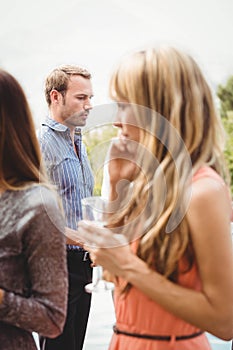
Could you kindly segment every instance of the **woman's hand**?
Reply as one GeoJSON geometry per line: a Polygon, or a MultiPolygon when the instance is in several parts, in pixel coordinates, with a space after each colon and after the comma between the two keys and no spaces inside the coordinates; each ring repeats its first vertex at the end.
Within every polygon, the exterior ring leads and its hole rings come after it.
{"type": "Polygon", "coordinates": [[[66,244],[68,244],[80,246],[82,247],[82,243],[78,241],[77,235],[77,231],[74,230],[68,227],[65,227],[66,244]]]}
{"type": "Polygon", "coordinates": [[[108,167],[111,189],[112,193],[111,195],[111,199],[116,199],[123,189],[128,183],[133,181],[138,173],[140,169],[137,163],[137,155],[138,143],[132,140],[131,140],[122,137],[118,139],[114,139],[111,145],[108,156],[108,167]]]}
{"type": "Polygon", "coordinates": [[[134,255],[131,250],[126,238],[120,234],[113,234],[110,229],[98,226],[92,221],[79,221],[78,228],[77,239],[83,243],[85,249],[90,252],[90,256],[94,264],[103,266],[103,268],[109,271],[113,275],[122,276],[124,270],[134,255]]]}

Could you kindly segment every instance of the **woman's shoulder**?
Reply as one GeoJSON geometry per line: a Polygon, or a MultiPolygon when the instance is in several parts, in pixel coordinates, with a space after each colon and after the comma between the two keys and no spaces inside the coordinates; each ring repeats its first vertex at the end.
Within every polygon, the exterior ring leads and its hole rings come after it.
{"type": "Polygon", "coordinates": [[[62,210],[59,204],[59,200],[57,195],[55,191],[51,188],[45,184],[46,185],[40,184],[35,184],[35,185],[28,187],[25,191],[23,195],[24,197],[23,206],[21,214],[22,217],[31,219],[40,218],[41,224],[42,226],[49,222],[47,221],[53,222],[55,226],[59,227],[61,232],[63,230],[64,222],[64,218],[62,210]]]}
{"type": "Polygon", "coordinates": [[[231,215],[231,201],[229,189],[223,179],[216,171],[211,168],[206,166],[201,168],[195,173],[193,177],[192,188],[192,193],[190,205],[193,209],[195,208],[200,213],[206,212],[213,207],[217,208],[224,207],[227,213],[229,210],[229,215],[231,215]]]}
{"type": "Polygon", "coordinates": [[[205,179],[206,178],[210,179],[210,178],[215,180],[220,183],[225,185],[225,183],[222,177],[212,168],[208,166],[204,166],[200,168],[194,173],[192,181],[195,182],[201,179],[205,179]]]}
{"type": "Polygon", "coordinates": [[[58,203],[57,196],[55,192],[45,185],[39,184],[30,184],[25,187],[18,190],[9,190],[5,191],[1,197],[0,206],[1,227],[5,227],[6,232],[7,228],[12,231],[12,228],[16,223],[17,227],[17,232],[19,227],[23,227],[36,218],[41,219],[43,225],[45,220],[49,219],[51,221],[56,223],[63,228],[64,223],[64,219],[58,203]]]}
{"type": "Polygon", "coordinates": [[[58,198],[57,193],[53,189],[48,186],[50,185],[42,184],[35,184],[35,185],[28,187],[25,191],[24,195],[29,208],[42,207],[50,208],[54,207],[58,208],[59,207],[58,202],[58,198]]]}
{"type": "Polygon", "coordinates": [[[197,170],[193,176],[192,183],[192,197],[203,196],[203,197],[207,196],[216,195],[220,192],[224,192],[225,194],[226,192],[229,197],[229,193],[228,188],[224,180],[223,179],[215,170],[208,166],[203,166],[197,170]]]}
{"type": "Polygon", "coordinates": [[[58,198],[56,193],[53,189],[46,185],[40,184],[33,184],[23,189],[18,191],[14,191],[13,196],[17,204],[17,208],[19,209],[21,213],[34,212],[36,215],[44,211],[51,212],[55,212],[59,210],[58,198]]]}

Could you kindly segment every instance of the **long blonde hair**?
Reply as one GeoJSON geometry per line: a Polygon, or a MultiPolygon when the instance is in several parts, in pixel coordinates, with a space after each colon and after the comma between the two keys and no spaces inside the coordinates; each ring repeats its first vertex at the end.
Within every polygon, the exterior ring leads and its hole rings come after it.
{"type": "Polygon", "coordinates": [[[141,174],[134,180],[134,192],[120,216],[115,217],[115,221],[122,222],[123,216],[126,223],[139,215],[145,205],[149,201],[148,209],[145,219],[149,224],[143,232],[138,249],[138,255],[152,267],[172,280],[177,280],[178,264],[182,257],[186,257],[187,269],[191,268],[194,256],[188,224],[185,215],[188,203],[187,193],[190,188],[192,176],[201,166],[208,165],[224,178],[227,173],[223,157],[223,131],[220,120],[215,108],[211,91],[200,69],[192,57],[173,48],[162,48],[157,50],[153,49],[138,52],[123,60],[113,74],[110,83],[110,96],[117,101],[126,101],[140,107],[138,110],[145,110],[134,114],[138,124],[146,131],[142,132],[140,141],[155,158],[158,165],[153,167],[147,157],[141,157],[141,167],[146,173],[146,177],[141,174]],[[175,221],[175,225],[171,223],[172,215],[175,221]],[[170,221],[170,229],[167,227],[170,221]]]}

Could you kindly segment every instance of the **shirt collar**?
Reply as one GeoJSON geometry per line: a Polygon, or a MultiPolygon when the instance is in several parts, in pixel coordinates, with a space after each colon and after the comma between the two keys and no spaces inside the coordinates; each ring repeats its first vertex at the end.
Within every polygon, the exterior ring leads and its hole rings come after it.
{"type": "MultiPolygon", "coordinates": [[[[47,117],[45,121],[41,124],[44,126],[47,126],[53,130],[60,132],[65,132],[69,131],[69,128],[63,124],[60,123],[54,120],[49,117],[47,117]]],[[[77,127],[75,131],[74,140],[75,144],[80,140],[82,139],[81,128],[79,127],[77,127]]]]}
{"type": "Polygon", "coordinates": [[[68,127],[54,120],[49,117],[47,117],[45,121],[41,124],[47,126],[52,129],[59,132],[64,132],[68,130],[68,127]]]}

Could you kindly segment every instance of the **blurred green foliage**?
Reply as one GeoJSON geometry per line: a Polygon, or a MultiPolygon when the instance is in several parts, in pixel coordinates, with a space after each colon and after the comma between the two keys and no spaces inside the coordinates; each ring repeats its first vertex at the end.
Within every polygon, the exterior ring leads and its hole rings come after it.
{"type": "Polygon", "coordinates": [[[83,136],[83,141],[86,147],[89,160],[93,171],[95,184],[94,189],[94,195],[101,195],[101,189],[103,180],[103,176],[104,162],[105,164],[107,154],[112,138],[116,137],[118,132],[117,128],[110,124],[108,125],[100,125],[100,126],[90,130],[84,131],[83,136]]]}
{"type": "Polygon", "coordinates": [[[231,193],[233,197],[233,76],[230,76],[228,80],[227,81],[225,86],[221,85],[220,84],[217,88],[217,95],[220,100],[220,112],[226,133],[227,141],[226,139],[225,155],[228,167],[230,172],[231,188],[231,193]]]}
{"type": "Polygon", "coordinates": [[[228,118],[228,113],[229,111],[233,111],[233,76],[231,76],[227,81],[225,86],[219,85],[217,88],[217,96],[219,97],[221,104],[220,113],[221,111],[221,116],[224,118],[228,118]]]}
{"type": "Polygon", "coordinates": [[[226,139],[225,156],[226,160],[229,170],[230,174],[231,188],[231,194],[233,199],[233,109],[232,111],[228,111],[226,117],[223,117],[222,119],[223,123],[226,133],[227,141],[226,139]]]}

